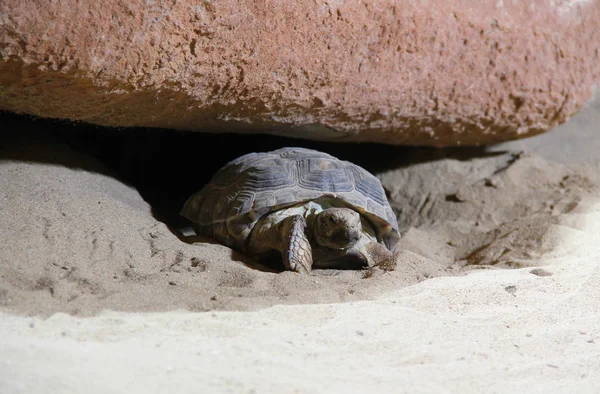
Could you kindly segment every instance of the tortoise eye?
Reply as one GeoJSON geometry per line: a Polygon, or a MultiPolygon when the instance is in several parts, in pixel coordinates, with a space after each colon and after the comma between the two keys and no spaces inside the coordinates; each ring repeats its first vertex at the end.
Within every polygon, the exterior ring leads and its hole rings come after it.
{"type": "Polygon", "coordinates": [[[336,220],[333,216],[329,216],[329,218],[328,218],[330,223],[333,224],[337,223],[336,222],[336,220]]]}

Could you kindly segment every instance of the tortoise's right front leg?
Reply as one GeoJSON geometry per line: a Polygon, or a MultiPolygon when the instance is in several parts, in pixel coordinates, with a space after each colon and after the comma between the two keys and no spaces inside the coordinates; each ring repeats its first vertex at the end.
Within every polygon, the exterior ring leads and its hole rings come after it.
{"type": "Polygon", "coordinates": [[[312,249],[305,231],[307,226],[305,218],[301,215],[294,215],[285,219],[280,223],[280,227],[282,239],[281,249],[284,266],[289,270],[295,271],[304,274],[310,274],[313,261],[312,256],[312,249]]]}

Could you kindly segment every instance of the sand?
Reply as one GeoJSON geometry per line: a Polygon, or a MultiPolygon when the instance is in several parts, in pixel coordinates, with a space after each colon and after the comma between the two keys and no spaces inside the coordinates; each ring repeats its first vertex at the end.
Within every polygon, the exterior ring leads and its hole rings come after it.
{"type": "MultiPolygon", "coordinates": [[[[400,221],[402,254],[396,272],[316,270],[308,279],[291,273],[268,272],[232,250],[204,239],[183,237],[179,232],[184,224],[168,214],[195,184],[176,190],[163,180],[170,174],[128,175],[106,157],[75,142],[71,131],[54,135],[48,131],[59,126],[8,117],[0,151],[0,358],[0,393],[77,392],[271,392],[275,393],[352,392],[593,392],[600,391],[600,269],[600,227],[599,166],[594,147],[600,142],[600,100],[566,124],[542,136],[484,149],[441,150],[364,147],[365,153],[380,149],[388,159],[361,157],[355,146],[333,150],[339,157],[351,157],[381,178],[400,221]],[[152,193],[142,178],[158,179],[152,193]],[[160,205],[157,198],[171,193],[172,200],[160,205]]],[[[197,175],[198,186],[211,174],[197,175]]]]}

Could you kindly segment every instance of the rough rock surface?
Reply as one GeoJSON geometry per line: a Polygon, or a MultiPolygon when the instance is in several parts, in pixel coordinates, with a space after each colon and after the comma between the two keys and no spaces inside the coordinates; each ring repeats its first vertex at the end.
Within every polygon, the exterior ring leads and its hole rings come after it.
{"type": "Polygon", "coordinates": [[[546,131],[575,113],[589,99],[600,77],[600,0],[544,1],[531,2],[467,1],[396,2],[391,0],[340,2],[209,1],[171,0],[156,2],[143,1],[3,0],[0,4],[0,109],[115,126],[149,126],[201,131],[240,131],[280,133],[305,138],[433,145],[485,144],[527,136],[546,131]]]}

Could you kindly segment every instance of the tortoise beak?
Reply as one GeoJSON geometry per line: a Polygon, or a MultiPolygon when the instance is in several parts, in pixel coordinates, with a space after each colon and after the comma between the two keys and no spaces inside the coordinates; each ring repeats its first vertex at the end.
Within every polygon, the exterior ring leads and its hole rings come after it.
{"type": "Polygon", "coordinates": [[[360,236],[359,232],[355,230],[351,229],[347,229],[349,230],[346,230],[346,239],[349,241],[349,245],[353,245],[359,240],[360,236]]]}
{"type": "MultiPolygon", "coordinates": [[[[344,230],[340,230],[334,234],[331,238],[335,243],[335,245],[338,245],[337,249],[348,249],[354,246],[360,238],[359,232],[353,229],[346,229],[344,230]]],[[[335,247],[329,246],[333,249],[335,247]]]]}

